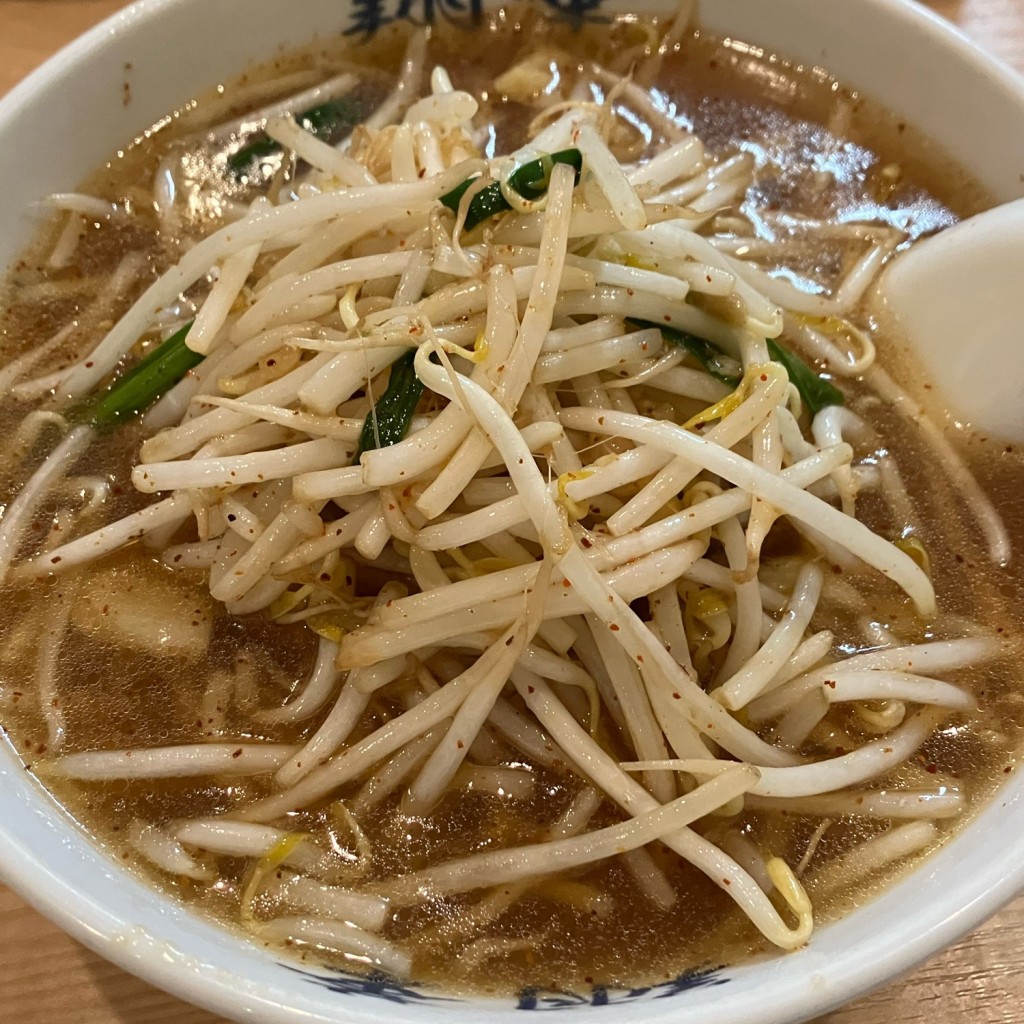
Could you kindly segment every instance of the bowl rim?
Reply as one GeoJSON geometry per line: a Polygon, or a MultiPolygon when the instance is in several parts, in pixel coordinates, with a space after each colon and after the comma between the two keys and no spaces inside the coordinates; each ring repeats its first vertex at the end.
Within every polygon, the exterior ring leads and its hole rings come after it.
{"type": "MultiPolygon", "coordinates": [[[[289,988],[238,975],[214,962],[218,946],[226,957],[255,966],[262,951],[229,932],[200,919],[114,863],[84,832],[35,778],[24,771],[6,738],[0,767],[0,880],[76,939],[124,969],[177,996],[234,1019],[255,1019],[287,1023],[337,1020],[321,1000],[293,1000],[289,988]],[[200,935],[210,962],[177,951],[182,924],[190,935],[200,935]],[[134,914],[114,911],[103,896],[127,893],[123,906],[138,900],[144,930],[128,923],[134,914]],[[94,872],[99,888],[84,893],[76,883],[76,869],[94,872]],[[55,841],[69,858],[63,867],[48,862],[46,853],[55,841]]],[[[850,922],[882,904],[914,906],[924,891],[933,890],[946,898],[898,918],[885,937],[886,955],[865,947],[825,962],[800,963],[811,981],[809,990],[793,985],[772,995],[776,1002],[758,1015],[763,1024],[790,1024],[826,1012],[914,967],[979,925],[1024,889],[1024,859],[1007,867],[977,849],[962,872],[964,836],[990,826],[999,812],[1024,836],[1024,781],[1016,777],[991,796],[982,811],[946,845],[864,907],[821,930],[834,935],[850,931],[850,922]]],[[[0,98],[0,131],[50,79],[72,73],[151,17],[198,5],[198,0],[135,0],[61,49],[0,98]]],[[[1012,99],[1024,122],[1024,78],[933,11],[906,0],[858,0],[871,18],[888,17],[972,66],[1012,99]]],[[[400,1007],[385,1003],[345,1009],[346,1019],[363,1024],[382,1024],[386,1021],[446,1021],[463,1012],[454,1004],[443,1011],[420,1005],[411,1017],[400,1007]]],[[[690,1020],[686,1006],[666,1001],[643,1003],[642,1021],[690,1020]]],[[[698,1008],[704,1024],[736,1019],[733,996],[719,989],[715,998],[721,1009],[698,1008]]],[[[519,1012],[466,1001],[472,1019],[501,1024],[517,1019],[519,1012]]],[[[772,961],[774,978],[794,973],[790,957],[772,961]]],[[[764,966],[756,964],[729,969],[735,978],[764,966]]]]}

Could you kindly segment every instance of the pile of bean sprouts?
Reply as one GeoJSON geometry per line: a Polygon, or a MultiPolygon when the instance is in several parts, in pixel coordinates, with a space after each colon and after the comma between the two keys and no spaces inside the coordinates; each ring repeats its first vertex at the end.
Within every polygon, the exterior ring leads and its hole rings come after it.
{"type": "MultiPolygon", "coordinates": [[[[707,876],[775,946],[793,950],[809,940],[813,912],[794,865],[766,854],[728,825],[744,808],[888,820],[890,829],[853,852],[863,873],[930,846],[964,801],[951,787],[877,788],[950,716],[973,709],[974,697],[946,676],[1000,656],[1000,644],[979,628],[959,638],[911,643],[872,622],[856,656],[842,656],[833,632],[813,625],[823,590],[830,586],[855,610],[856,590],[825,578],[834,565],[885,579],[919,624],[937,616],[934,588],[918,551],[877,534],[857,519],[858,495],[877,491],[901,519],[907,496],[898,470],[867,424],[848,408],[830,404],[812,416],[765,340],[777,338],[836,382],[864,377],[911,418],[920,411],[875,364],[870,338],[847,319],[903,236],[884,224],[837,225],[745,207],[754,159],[711,154],[640,85],[594,68],[588,88],[543,116],[524,147],[500,157],[482,156],[477,98],[458,89],[440,66],[425,74],[423,37],[411,40],[400,84],[368,124],[339,146],[326,145],[277,110],[266,130],[307,168],[286,187],[225,213],[226,223],[187,249],[84,358],[21,388],[73,399],[93,391],[147,344],[194,318],[186,344],[205,358],[145,413],[133,487],[154,499],[138,512],[24,556],[25,528],[95,437],[89,425],[73,425],[0,522],[0,566],[13,581],[70,572],[138,543],[171,570],[205,570],[211,595],[231,613],[307,623],[317,634],[317,658],[304,686],[283,703],[256,712],[255,723],[319,723],[301,746],[215,737],[188,746],[58,753],[45,773],[80,780],[259,775],[272,779],[272,794],[217,818],[132,826],[132,844],[163,872],[209,882],[211,855],[252,858],[242,914],[258,892],[274,890],[292,914],[248,922],[262,938],[330,948],[399,976],[410,973],[410,954],[383,933],[394,908],[450,894],[480,893],[484,917],[534,879],[625,856],[649,898],[664,907],[677,897],[645,846],[658,842],[707,876]],[[466,780],[513,801],[531,793],[530,765],[567,765],[583,782],[547,841],[484,852],[394,877],[365,880],[372,854],[358,816],[399,791],[401,814],[424,815],[466,780]],[[854,255],[827,288],[805,290],[758,265],[759,254],[822,229],[842,237],[854,255]],[[541,200],[504,191],[511,210],[468,232],[462,227],[473,195],[526,162],[571,147],[582,153],[582,173],[555,163],[541,200]],[[394,363],[411,351],[423,394],[404,440],[355,454],[394,363]],[[359,870],[287,825],[290,814],[335,800],[359,870]],[[661,328],[711,341],[741,383],[725,384],[661,328]],[[860,716],[847,753],[825,757],[815,745],[842,705],[860,716]],[[372,698],[401,684],[407,709],[363,736],[356,730],[372,698]],[[651,127],[644,158],[618,159],[612,140],[628,116],[651,127]],[[799,537],[803,556],[762,557],[769,534],[783,518],[799,537]],[[354,581],[367,565],[393,576],[375,597],[358,593],[354,581]],[[621,809],[619,824],[590,827],[603,800],[621,809]],[[456,214],[438,200],[473,178],[456,214]],[[630,754],[624,761],[600,741],[609,730],[630,754]]],[[[936,429],[925,426],[953,483],[964,492],[1000,562],[1008,552],[1000,521],[936,429]]],[[[94,216],[86,201],[65,195],[57,205],[94,216]]]]}

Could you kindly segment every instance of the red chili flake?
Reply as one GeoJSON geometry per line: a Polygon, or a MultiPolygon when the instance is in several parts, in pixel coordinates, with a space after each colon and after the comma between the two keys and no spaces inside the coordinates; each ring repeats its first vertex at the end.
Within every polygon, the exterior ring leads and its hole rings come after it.
{"type": "Polygon", "coordinates": [[[612,623],[609,627],[611,631],[619,631],[620,628],[618,624],[614,623],[612,623]]]}

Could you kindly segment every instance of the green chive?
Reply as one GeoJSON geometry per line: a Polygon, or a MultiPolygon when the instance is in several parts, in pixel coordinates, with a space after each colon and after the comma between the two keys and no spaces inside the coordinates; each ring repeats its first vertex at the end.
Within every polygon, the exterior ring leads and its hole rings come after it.
{"type": "Polygon", "coordinates": [[[797,388],[803,402],[812,417],[825,407],[835,405],[843,405],[844,398],[841,392],[828,380],[820,376],[796,355],[783,348],[773,340],[767,339],[767,346],[772,360],[782,365],[786,370],[791,383],[797,388]]]}
{"type": "Polygon", "coordinates": [[[628,324],[643,328],[654,328],[660,330],[664,339],[670,344],[683,348],[699,362],[707,372],[723,383],[733,387],[738,386],[741,378],[741,368],[736,360],[729,356],[711,342],[682,330],[646,321],[628,319],[628,324]]]}
{"type": "MultiPolygon", "coordinates": [[[[547,191],[553,166],[560,163],[574,167],[577,183],[582,167],[582,155],[578,149],[569,149],[548,155],[544,155],[517,168],[508,178],[508,185],[526,200],[536,200],[547,191]]],[[[500,183],[494,182],[477,193],[470,202],[463,230],[469,231],[488,218],[512,209],[502,194],[500,183]]],[[[441,198],[441,203],[457,214],[462,197],[476,178],[462,183],[441,198]]]]}
{"type": "Polygon", "coordinates": [[[357,465],[361,456],[366,451],[390,446],[402,440],[406,434],[423,391],[423,385],[416,375],[413,366],[417,349],[411,349],[392,364],[388,385],[384,392],[379,396],[370,413],[365,419],[353,463],[357,465]]]}
{"type": "Polygon", "coordinates": [[[106,390],[85,398],[68,413],[71,421],[88,423],[101,432],[109,432],[146,409],[184,377],[204,356],[188,348],[185,339],[191,326],[190,322],[161,343],[127,371],[106,390]]]}
{"type": "MultiPolygon", "coordinates": [[[[802,401],[812,417],[824,407],[844,404],[844,396],[831,382],[820,376],[799,357],[772,340],[766,339],[770,358],[785,368],[791,382],[797,389],[802,401]]],[[[704,368],[707,372],[729,386],[736,387],[740,381],[739,364],[715,345],[707,340],[677,329],[645,321],[629,319],[628,323],[638,327],[659,329],[667,342],[685,348],[704,368]]]]}
{"type": "MultiPolygon", "coordinates": [[[[305,130],[331,146],[350,133],[360,120],[359,113],[355,105],[346,99],[328,100],[294,116],[296,122],[305,130]]],[[[282,152],[282,146],[274,140],[263,137],[243,147],[229,157],[227,163],[229,171],[236,177],[260,177],[263,161],[282,152]]]]}

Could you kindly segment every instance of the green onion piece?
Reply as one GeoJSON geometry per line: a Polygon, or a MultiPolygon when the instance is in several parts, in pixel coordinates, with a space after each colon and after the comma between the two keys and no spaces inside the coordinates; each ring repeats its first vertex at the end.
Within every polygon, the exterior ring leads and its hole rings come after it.
{"type": "Polygon", "coordinates": [[[797,388],[803,402],[812,417],[825,407],[833,405],[843,405],[844,398],[841,392],[829,381],[821,377],[797,356],[782,347],[769,338],[766,344],[772,360],[782,365],[786,370],[791,383],[797,388]]]}
{"type": "Polygon", "coordinates": [[[352,131],[358,122],[358,115],[355,105],[348,99],[337,99],[327,101],[298,114],[296,119],[301,127],[318,138],[330,144],[337,142],[345,135],[352,131]]]}
{"type": "Polygon", "coordinates": [[[111,431],[147,408],[186,375],[188,371],[201,362],[204,356],[189,349],[184,342],[192,325],[190,321],[145,356],[106,390],[88,397],[70,411],[68,415],[72,421],[88,423],[101,432],[111,431]]]}
{"type": "Polygon", "coordinates": [[[282,149],[280,144],[270,138],[262,138],[240,149],[228,158],[227,166],[232,175],[237,178],[248,177],[258,177],[264,161],[280,153],[282,149]]]}
{"type": "MultiPolygon", "coordinates": [[[[821,377],[801,359],[771,339],[766,339],[770,358],[785,368],[791,382],[795,386],[812,417],[824,407],[844,404],[844,396],[831,382],[821,377]]],[[[650,322],[630,319],[626,321],[635,327],[659,329],[667,342],[685,348],[713,377],[732,387],[738,386],[740,379],[736,362],[711,342],[680,330],[650,322]]]]}
{"type": "Polygon", "coordinates": [[[735,388],[739,385],[741,374],[739,364],[711,342],[681,330],[646,321],[630,319],[626,322],[639,328],[655,328],[661,331],[663,337],[668,343],[683,348],[699,362],[707,372],[723,383],[735,388]]]}
{"type": "MultiPolygon", "coordinates": [[[[331,146],[351,132],[360,120],[358,111],[354,104],[345,99],[328,100],[296,115],[295,119],[302,128],[331,146]]],[[[241,148],[228,158],[227,168],[237,178],[258,176],[263,161],[282,152],[282,146],[274,140],[263,137],[241,148]]]]}
{"type": "MultiPolygon", "coordinates": [[[[512,172],[507,184],[526,200],[535,200],[543,195],[548,187],[552,170],[556,163],[566,164],[574,168],[577,183],[582,167],[582,153],[574,148],[539,157],[522,165],[512,172]]],[[[470,202],[464,226],[465,231],[469,231],[488,218],[512,209],[502,194],[500,183],[494,182],[477,193],[470,202]]],[[[457,214],[461,199],[475,179],[469,179],[441,197],[441,203],[457,214]]]]}
{"type": "Polygon", "coordinates": [[[416,375],[414,369],[415,349],[411,349],[398,359],[392,366],[387,388],[378,398],[372,410],[365,420],[353,462],[357,465],[362,454],[367,451],[390,446],[402,440],[406,434],[423,391],[423,385],[416,375]]]}

